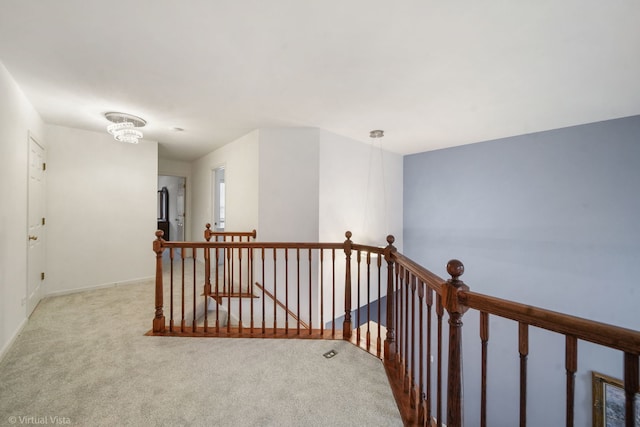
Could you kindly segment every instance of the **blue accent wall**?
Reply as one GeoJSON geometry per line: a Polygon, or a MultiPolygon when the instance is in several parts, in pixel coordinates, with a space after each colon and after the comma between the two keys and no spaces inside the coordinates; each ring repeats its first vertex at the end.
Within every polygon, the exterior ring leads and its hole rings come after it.
{"type": "MultiPolygon", "coordinates": [[[[462,278],[474,291],[634,329],[640,331],[640,279],[635,269],[640,263],[640,116],[626,118],[507,138],[407,156],[404,163],[404,254],[445,278],[448,259],[459,258],[467,270],[462,278]]],[[[534,329],[530,334],[530,403],[541,407],[529,406],[529,422],[533,425],[561,425],[564,415],[564,339],[534,329]]],[[[490,425],[517,425],[517,327],[493,318],[490,348],[490,384],[495,388],[490,398],[490,425]]],[[[576,424],[590,426],[591,408],[590,370],[595,370],[617,377],[621,376],[621,354],[580,342],[576,424]]],[[[477,321],[472,314],[465,317],[465,386],[472,396],[479,389],[477,321]]],[[[479,410],[476,403],[466,399],[467,421],[477,420],[479,410]]]]}

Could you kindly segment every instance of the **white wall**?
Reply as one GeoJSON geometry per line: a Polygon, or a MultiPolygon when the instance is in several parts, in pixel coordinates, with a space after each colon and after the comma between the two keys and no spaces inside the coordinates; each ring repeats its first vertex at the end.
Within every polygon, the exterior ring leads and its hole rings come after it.
{"type": "Polygon", "coordinates": [[[42,144],[47,144],[43,137],[43,121],[17,85],[5,67],[0,62],[0,199],[2,203],[0,207],[0,358],[26,320],[26,311],[22,301],[26,295],[27,273],[27,184],[28,162],[28,138],[29,132],[42,144]]]}
{"type": "MultiPolygon", "coordinates": [[[[403,194],[403,156],[379,148],[384,146],[385,139],[367,144],[322,130],[320,134],[319,240],[323,242],[339,242],[346,239],[345,234],[347,230],[353,232],[352,240],[356,243],[378,246],[386,246],[386,236],[391,233],[396,239],[394,246],[402,252],[402,235],[403,221],[402,216],[403,194]]],[[[344,316],[344,287],[336,287],[336,312],[338,317],[344,316]]],[[[375,290],[377,286],[377,276],[374,272],[372,276],[372,302],[386,295],[386,287],[382,285],[380,296],[375,290]]],[[[367,299],[367,292],[365,286],[361,287],[360,304],[365,306],[367,299]]],[[[345,272],[342,263],[338,263],[336,274],[338,278],[344,277],[345,272]]],[[[358,295],[352,292],[352,311],[358,307],[358,295]]],[[[352,256],[352,274],[356,277],[356,257],[355,252],[352,256]]],[[[327,264],[325,268],[325,276],[331,273],[331,265],[327,264]]],[[[363,261],[361,274],[366,275],[365,263],[363,261]]],[[[329,306],[330,300],[325,296],[325,306],[329,306]]],[[[344,253],[335,255],[344,259],[344,253]]],[[[372,260],[374,267],[377,260],[372,260]]],[[[354,326],[357,319],[353,318],[354,326]]]]}
{"type": "Polygon", "coordinates": [[[319,237],[318,227],[319,217],[319,130],[307,128],[288,128],[284,129],[260,129],[259,162],[259,239],[263,241],[304,241],[317,242],[319,237]]]}
{"type": "Polygon", "coordinates": [[[226,202],[226,231],[250,231],[258,228],[258,131],[254,131],[193,162],[192,167],[192,219],[190,227],[192,239],[196,241],[202,241],[206,222],[213,224],[212,207],[212,174],[214,169],[221,166],[225,166],[226,202]]]}
{"type": "MultiPolygon", "coordinates": [[[[473,291],[636,330],[640,329],[638,282],[634,274],[640,255],[640,199],[636,196],[640,185],[640,144],[640,116],[625,118],[530,134],[412,155],[405,157],[405,254],[446,279],[445,265],[449,259],[458,258],[465,263],[464,281],[473,291]]],[[[564,416],[565,382],[564,360],[565,339],[561,336],[530,327],[528,399],[528,420],[531,425],[562,425],[564,416]]],[[[516,426],[518,418],[518,324],[492,316],[489,349],[488,423],[493,426],[516,426]]],[[[576,379],[576,425],[591,425],[591,370],[622,379],[622,354],[581,341],[576,379]]],[[[481,375],[477,312],[469,310],[463,320],[465,392],[467,396],[478,396],[481,375]]],[[[465,406],[466,420],[476,420],[479,413],[478,399],[466,399],[465,406]]]]}
{"type": "Polygon", "coordinates": [[[379,148],[384,148],[384,137],[381,144],[372,145],[363,143],[325,131],[320,131],[319,235],[321,241],[341,241],[345,239],[344,233],[348,230],[353,233],[352,240],[357,243],[386,246],[386,235],[391,234],[396,238],[395,246],[401,251],[402,245],[403,165],[403,156],[379,148]]]}
{"type": "Polygon", "coordinates": [[[101,133],[56,126],[47,126],[47,137],[49,148],[47,205],[48,209],[47,281],[44,293],[52,294],[144,279],[154,276],[155,259],[151,246],[156,228],[157,184],[157,142],[145,140],[136,145],[118,143],[105,132],[101,133]]]}

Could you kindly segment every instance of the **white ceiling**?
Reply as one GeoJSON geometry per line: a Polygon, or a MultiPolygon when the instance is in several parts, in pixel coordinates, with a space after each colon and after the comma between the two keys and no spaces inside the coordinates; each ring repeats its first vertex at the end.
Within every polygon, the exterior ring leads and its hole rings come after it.
{"type": "Polygon", "coordinates": [[[405,154],[632,115],[640,114],[640,3],[636,0],[437,1],[433,0],[224,0],[0,0],[0,59],[47,123],[103,132],[108,123],[103,114],[108,111],[121,111],[146,118],[145,137],[159,142],[161,157],[183,160],[194,159],[259,127],[318,127],[365,142],[371,129],[385,129],[383,148],[405,154]]]}

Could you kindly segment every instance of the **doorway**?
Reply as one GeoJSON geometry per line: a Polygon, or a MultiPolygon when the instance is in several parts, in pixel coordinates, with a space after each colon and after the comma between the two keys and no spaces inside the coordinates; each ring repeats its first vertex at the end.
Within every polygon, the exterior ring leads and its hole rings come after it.
{"type": "Polygon", "coordinates": [[[166,232],[164,239],[174,241],[185,241],[185,216],[186,194],[186,178],[182,177],[165,175],[158,175],[158,228],[166,232]]]}
{"type": "Polygon", "coordinates": [[[213,220],[215,231],[219,231],[221,232],[225,230],[226,222],[226,204],[225,200],[226,196],[225,179],[225,167],[221,166],[213,170],[212,184],[213,216],[213,220]]]}
{"type": "Polygon", "coordinates": [[[44,226],[46,222],[45,215],[45,176],[44,172],[46,168],[45,157],[45,149],[29,134],[29,141],[28,198],[28,252],[27,261],[28,265],[26,293],[26,315],[30,316],[41,298],[43,281],[45,280],[45,243],[45,233],[44,226]]]}

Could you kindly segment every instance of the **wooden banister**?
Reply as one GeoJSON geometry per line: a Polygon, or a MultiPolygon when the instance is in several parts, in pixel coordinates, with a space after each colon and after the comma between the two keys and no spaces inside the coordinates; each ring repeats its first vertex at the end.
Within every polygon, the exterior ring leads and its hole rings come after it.
{"type": "Polygon", "coordinates": [[[257,233],[255,229],[249,232],[223,232],[211,230],[211,224],[207,223],[205,227],[204,237],[207,242],[213,237],[222,237],[222,240],[226,240],[226,238],[240,237],[246,237],[247,239],[251,238],[256,239],[257,233]]]}
{"type": "Polygon", "coordinates": [[[462,304],[468,307],[491,314],[521,322],[565,335],[574,336],[578,339],[609,347],[618,350],[635,354],[640,353],[640,332],[561,313],[469,291],[462,291],[458,295],[462,304]]]}
{"type": "Polygon", "coordinates": [[[449,312],[449,337],[447,403],[447,426],[462,426],[463,412],[462,358],[462,318],[467,309],[458,299],[458,293],[470,289],[459,278],[464,272],[464,267],[461,261],[455,260],[451,260],[447,265],[447,272],[451,275],[451,279],[446,282],[443,287],[443,300],[444,308],[449,312]]]}
{"type": "Polygon", "coordinates": [[[153,332],[157,332],[159,333],[164,332],[166,327],[165,322],[165,318],[163,312],[163,273],[162,256],[164,251],[163,244],[164,240],[162,239],[164,232],[160,230],[155,232],[156,239],[153,243],[153,249],[156,254],[156,267],[155,290],[155,316],[153,320],[153,332]]]}
{"type": "Polygon", "coordinates": [[[345,273],[345,287],[344,285],[345,293],[345,316],[343,324],[343,336],[345,340],[350,340],[352,332],[351,309],[351,259],[352,243],[350,239],[352,234],[349,230],[345,234],[346,239],[344,243],[345,260],[346,264],[345,273]]]}
{"type": "Polygon", "coordinates": [[[583,340],[620,351],[623,355],[626,426],[632,427],[637,408],[632,404],[639,389],[640,332],[473,292],[461,279],[465,266],[458,260],[449,261],[446,272],[452,277],[446,281],[396,250],[394,236],[387,236],[385,248],[355,244],[350,231],[345,232],[346,241],[339,243],[281,242],[255,242],[256,231],[214,233],[207,224],[204,242],[166,242],[161,231],[156,232],[153,249],[156,254],[156,272],[153,328],[150,334],[192,336],[346,339],[381,357],[405,425],[443,425],[458,427],[463,426],[463,317],[468,310],[479,311],[480,381],[479,410],[479,421],[471,420],[472,425],[488,426],[487,415],[490,318],[499,317],[517,322],[520,381],[513,389],[520,402],[519,415],[521,427],[527,423],[528,384],[529,333],[532,326],[563,335],[565,341],[566,425],[574,425],[579,340],[583,340]],[[240,317],[240,326],[221,328],[216,310],[215,329],[208,314],[208,295],[220,302],[224,298],[230,311],[232,294],[240,317]],[[376,320],[371,311],[377,312],[377,321],[386,320],[382,355],[380,334],[374,347],[368,323],[376,320]],[[163,289],[163,252],[168,249],[171,262],[167,290],[163,289]],[[196,292],[204,297],[204,324],[196,322],[196,292]],[[185,291],[192,291],[194,296],[186,305],[193,305],[193,316],[186,316],[192,326],[185,326],[185,291]],[[260,325],[254,329],[254,300],[262,293],[260,325]],[[168,332],[165,325],[163,292],[168,292],[171,307],[168,332]],[[178,251],[182,265],[174,288],[173,251],[178,251]],[[249,283],[251,292],[234,294],[231,289],[236,278],[241,288],[249,283]],[[174,292],[181,321],[179,330],[174,330],[174,292]],[[336,290],[344,284],[344,301],[336,301],[336,290]],[[185,283],[185,272],[193,267],[193,282],[185,283]],[[344,302],[342,331],[335,329],[340,323],[340,305],[344,302]],[[242,318],[248,311],[250,319],[244,328],[242,318]],[[335,253],[341,250],[346,254],[343,262],[335,253]],[[204,259],[204,273],[196,273],[196,267],[200,268],[204,259]],[[273,310],[273,319],[266,318],[266,310],[273,310]],[[343,268],[345,277],[337,277],[336,272],[343,268]],[[295,319],[296,327],[289,328],[289,319],[295,319]],[[282,309],[286,313],[284,325],[279,325],[282,319],[282,309]],[[265,298],[273,298],[273,304],[265,304],[265,298]],[[226,294],[219,292],[224,286],[229,286],[226,294]],[[253,299],[253,285],[259,290],[253,299]],[[448,319],[448,333],[443,326],[448,319]],[[330,330],[326,318],[333,324],[330,330]],[[302,321],[300,315],[309,317],[302,321]]]}
{"type": "Polygon", "coordinates": [[[394,236],[390,235],[387,238],[387,245],[384,250],[384,254],[387,265],[387,289],[386,296],[387,300],[386,315],[386,319],[387,329],[384,344],[384,349],[385,359],[389,362],[395,359],[395,340],[394,313],[394,300],[395,296],[394,283],[394,260],[391,258],[395,256],[397,251],[393,244],[395,240],[394,236]]]}
{"type": "Polygon", "coordinates": [[[302,320],[283,303],[279,300],[270,292],[263,287],[259,282],[254,282],[255,286],[262,291],[265,296],[271,299],[280,307],[286,312],[288,316],[290,316],[296,320],[303,328],[308,330],[311,329],[307,323],[302,320]]]}

